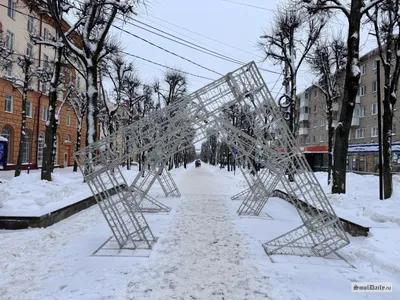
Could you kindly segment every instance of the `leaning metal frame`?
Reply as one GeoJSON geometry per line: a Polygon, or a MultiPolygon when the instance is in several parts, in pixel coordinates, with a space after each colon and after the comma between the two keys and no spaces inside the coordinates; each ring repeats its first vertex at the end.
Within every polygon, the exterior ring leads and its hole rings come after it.
{"type": "Polygon", "coordinates": [[[160,179],[166,161],[180,149],[187,146],[188,136],[193,144],[204,139],[210,130],[218,131],[221,138],[241,156],[254,160],[260,157],[265,163],[269,171],[256,178],[249,193],[239,209],[238,213],[249,214],[258,214],[265,205],[271,192],[279,181],[285,186],[298,213],[304,224],[262,245],[268,254],[285,254],[326,256],[347,245],[349,241],[340,222],[316,178],[296,143],[294,138],[264,82],[254,62],[252,62],[206,86],[169,106],[163,108],[78,152],[76,158],[87,183],[91,188],[114,235],[121,248],[128,243],[145,243],[150,248],[155,240],[140,208],[141,201],[145,198],[154,180],[159,180],[166,195],[173,192],[180,195],[173,180],[167,176],[170,184],[160,179]],[[138,177],[128,186],[118,166],[134,153],[147,152],[152,172],[148,179],[140,181],[138,177]],[[224,115],[224,111],[229,110],[234,104],[250,112],[246,115],[248,124],[251,124],[252,137],[230,123],[224,115]],[[286,177],[289,172],[295,180],[290,183],[286,177]]]}

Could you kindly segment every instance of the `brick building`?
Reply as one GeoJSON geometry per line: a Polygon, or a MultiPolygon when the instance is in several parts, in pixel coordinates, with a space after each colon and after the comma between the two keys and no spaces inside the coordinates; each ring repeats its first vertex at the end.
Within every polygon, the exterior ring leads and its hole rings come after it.
{"type": "MultiPolygon", "coordinates": [[[[354,111],[349,139],[348,170],[364,172],[376,172],[378,167],[378,129],[377,114],[378,110],[377,101],[377,87],[376,62],[379,57],[376,49],[360,57],[361,74],[359,90],[354,111]]],[[[322,92],[315,86],[311,86],[298,95],[298,103],[296,104],[298,108],[298,140],[311,165],[316,169],[325,169],[327,165],[328,135],[328,130],[326,112],[326,101],[322,92]]],[[[393,122],[392,135],[392,160],[394,171],[400,171],[400,110],[395,110],[393,122]]],[[[336,127],[340,114],[340,101],[333,104],[333,126],[336,127]]],[[[381,74],[381,92],[383,101],[383,87],[384,83],[383,68],[381,74]]]]}
{"type": "MultiPolygon", "coordinates": [[[[30,40],[30,34],[40,36],[45,39],[56,35],[50,19],[40,14],[30,13],[23,1],[5,0],[0,0],[0,38],[8,48],[12,49],[16,56],[21,55],[29,55],[33,58],[35,67],[50,66],[54,56],[54,50],[50,47],[39,45],[33,45],[30,40]]],[[[37,168],[41,166],[43,154],[45,127],[48,114],[48,85],[34,78],[30,83],[26,109],[27,116],[25,141],[23,151],[23,168],[37,168]]],[[[8,169],[14,169],[17,160],[20,142],[22,103],[22,96],[19,88],[14,88],[9,78],[21,76],[21,70],[13,59],[13,66],[5,70],[0,70],[0,134],[8,140],[8,169]]],[[[66,103],[61,107],[57,135],[58,139],[57,146],[56,166],[63,167],[73,165],[73,155],[77,133],[77,119],[71,107],[66,103]]],[[[63,69],[65,80],[64,86],[67,86],[70,81],[74,82],[78,89],[82,89],[84,80],[72,69],[65,65],[63,69]]],[[[60,87],[58,106],[61,106],[63,96],[62,87],[60,87]]],[[[85,125],[84,123],[82,136],[85,137],[85,125]]]]}

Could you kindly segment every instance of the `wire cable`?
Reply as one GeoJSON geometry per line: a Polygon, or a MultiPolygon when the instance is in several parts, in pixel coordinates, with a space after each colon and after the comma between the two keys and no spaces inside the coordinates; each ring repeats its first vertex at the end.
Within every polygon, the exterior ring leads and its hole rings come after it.
{"type": "Polygon", "coordinates": [[[211,81],[215,81],[215,79],[198,75],[188,72],[184,71],[161,64],[150,60],[139,56],[134,54],[123,51],[121,51],[123,54],[139,59],[153,64],[159,66],[172,70],[181,72],[186,74],[189,75],[203,79],[209,80],[211,81]]]}
{"type": "Polygon", "coordinates": [[[168,53],[182,59],[191,63],[199,67],[216,74],[222,76],[223,76],[223,74],[204,66],[197,63],[176,53],[162,47],[141,37],[130,32],[122,28],[117,27],[116,25],[112,25],[113,27],[130,35],[147,43],[168,53]]]}

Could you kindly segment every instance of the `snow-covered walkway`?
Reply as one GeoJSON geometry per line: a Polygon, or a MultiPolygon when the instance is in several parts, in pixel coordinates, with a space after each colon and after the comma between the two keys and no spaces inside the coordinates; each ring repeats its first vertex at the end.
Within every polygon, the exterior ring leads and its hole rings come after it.
{"type": "MultiPolygon", "coordinates": [[[[173,170],[173,175],[182,194],[182,198],[165,198],[159,185],[152,188],[151,195],[172,208],[170,214],[145,215],[158,240],[149,257],[95,257],[90,255],[112,234],[97,206],[92,207],[48,228],[13,231],[0,230],[0,299],[23,300],[77,299],[82,300],[118,299],[125,300],[158,299],[241,300],[246,299],[307,300],[400,299],[400,264],[397,259],[400,252],[400,228],[397,223],[385,222],[376,228],[372,228],[369,237],[352,238],[349,246],[339,251],[355,268],[340,260],[285,256],[269,258],[261,247],[263,243],[295,227],[299,222],[299,217],[293,206],[282,200],[275,198],[270,199],[260,218],[241,218],[235,213],[241,201],[233,201],[229,198],[246,187],[240,175],[203,164],[198,170],[192,164],[186,169],[173,170]],[[382,282],[393,282],[393,293],[351,293],[351,281],[382,282]],[[273,219],[265,218],[267,212],[273,219]]],[[[127,177],[132,178],[137,170],[125,172],[127,177]]]]}
{"type": "Polygon", "coordinates": [[[197,169],[190,169],[180,185],[184,197],[172,225],[166,234],[161,237],[154,256],[152,256],[148,266],[138,272],[137,278],[129,283],[128,292],[129,299],[266,299],[271,289],[269,282],[248,259],[251,255],[244,238],[235,228],[234,221],[237,217],[229,207],[229,195],[220,195],[222,186],[220,186],[208,167],[197,169]],[[158,287],[155,291],[154,286],[158,287]]]}

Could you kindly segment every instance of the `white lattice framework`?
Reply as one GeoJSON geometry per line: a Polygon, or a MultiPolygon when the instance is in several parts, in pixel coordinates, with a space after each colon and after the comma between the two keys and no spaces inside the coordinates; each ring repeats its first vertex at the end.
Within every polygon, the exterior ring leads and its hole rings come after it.
{"type": "Polygon", "coordinates": [[[252,62],[208,85],[180,100],[134,123],[78,152],[76,158],[86,181],[95,195],[101,209],[120,247],[135,247],[138,243],[146,245],[150,248],[155,239],[143,215],[144,207],[153,207],[159,205],[147,194],[156,179],[160,183],[166,196],[171,195],[180,196],[179,191],[170,174],[164,170],[165,162],[187,144],[188,137],[194,143],[205,139],[209,130],[218,131],[220,139],[225,141],[238,155],[247,160],[254,160],[261,158],[266,164],[267,170],[254,177],[246,175],[250,187],[237,213],[242,214],[258,215],[265,205],[271,193],[280,181],[292,197],[292,201],[298,212],[303,224],[289,232],[268,242],[263,245],[268,254],[287,254],[325,256],[347,245],[349,241],[332,207],[296,143],[294,138],[266,86],[255,64],[252,62]],[[128,185],[118,167],[134,153],[146,152],[151,169],[143,179],[137,177],[128,185]],[[238,105],[251,112],[247,117],[252,130],[251,136],[231,124],[223,112],[230,109],[234,105],[238,105]],[[286,176],[289,171],[294,176],[294,182],[289,182],[286,176]]]}

